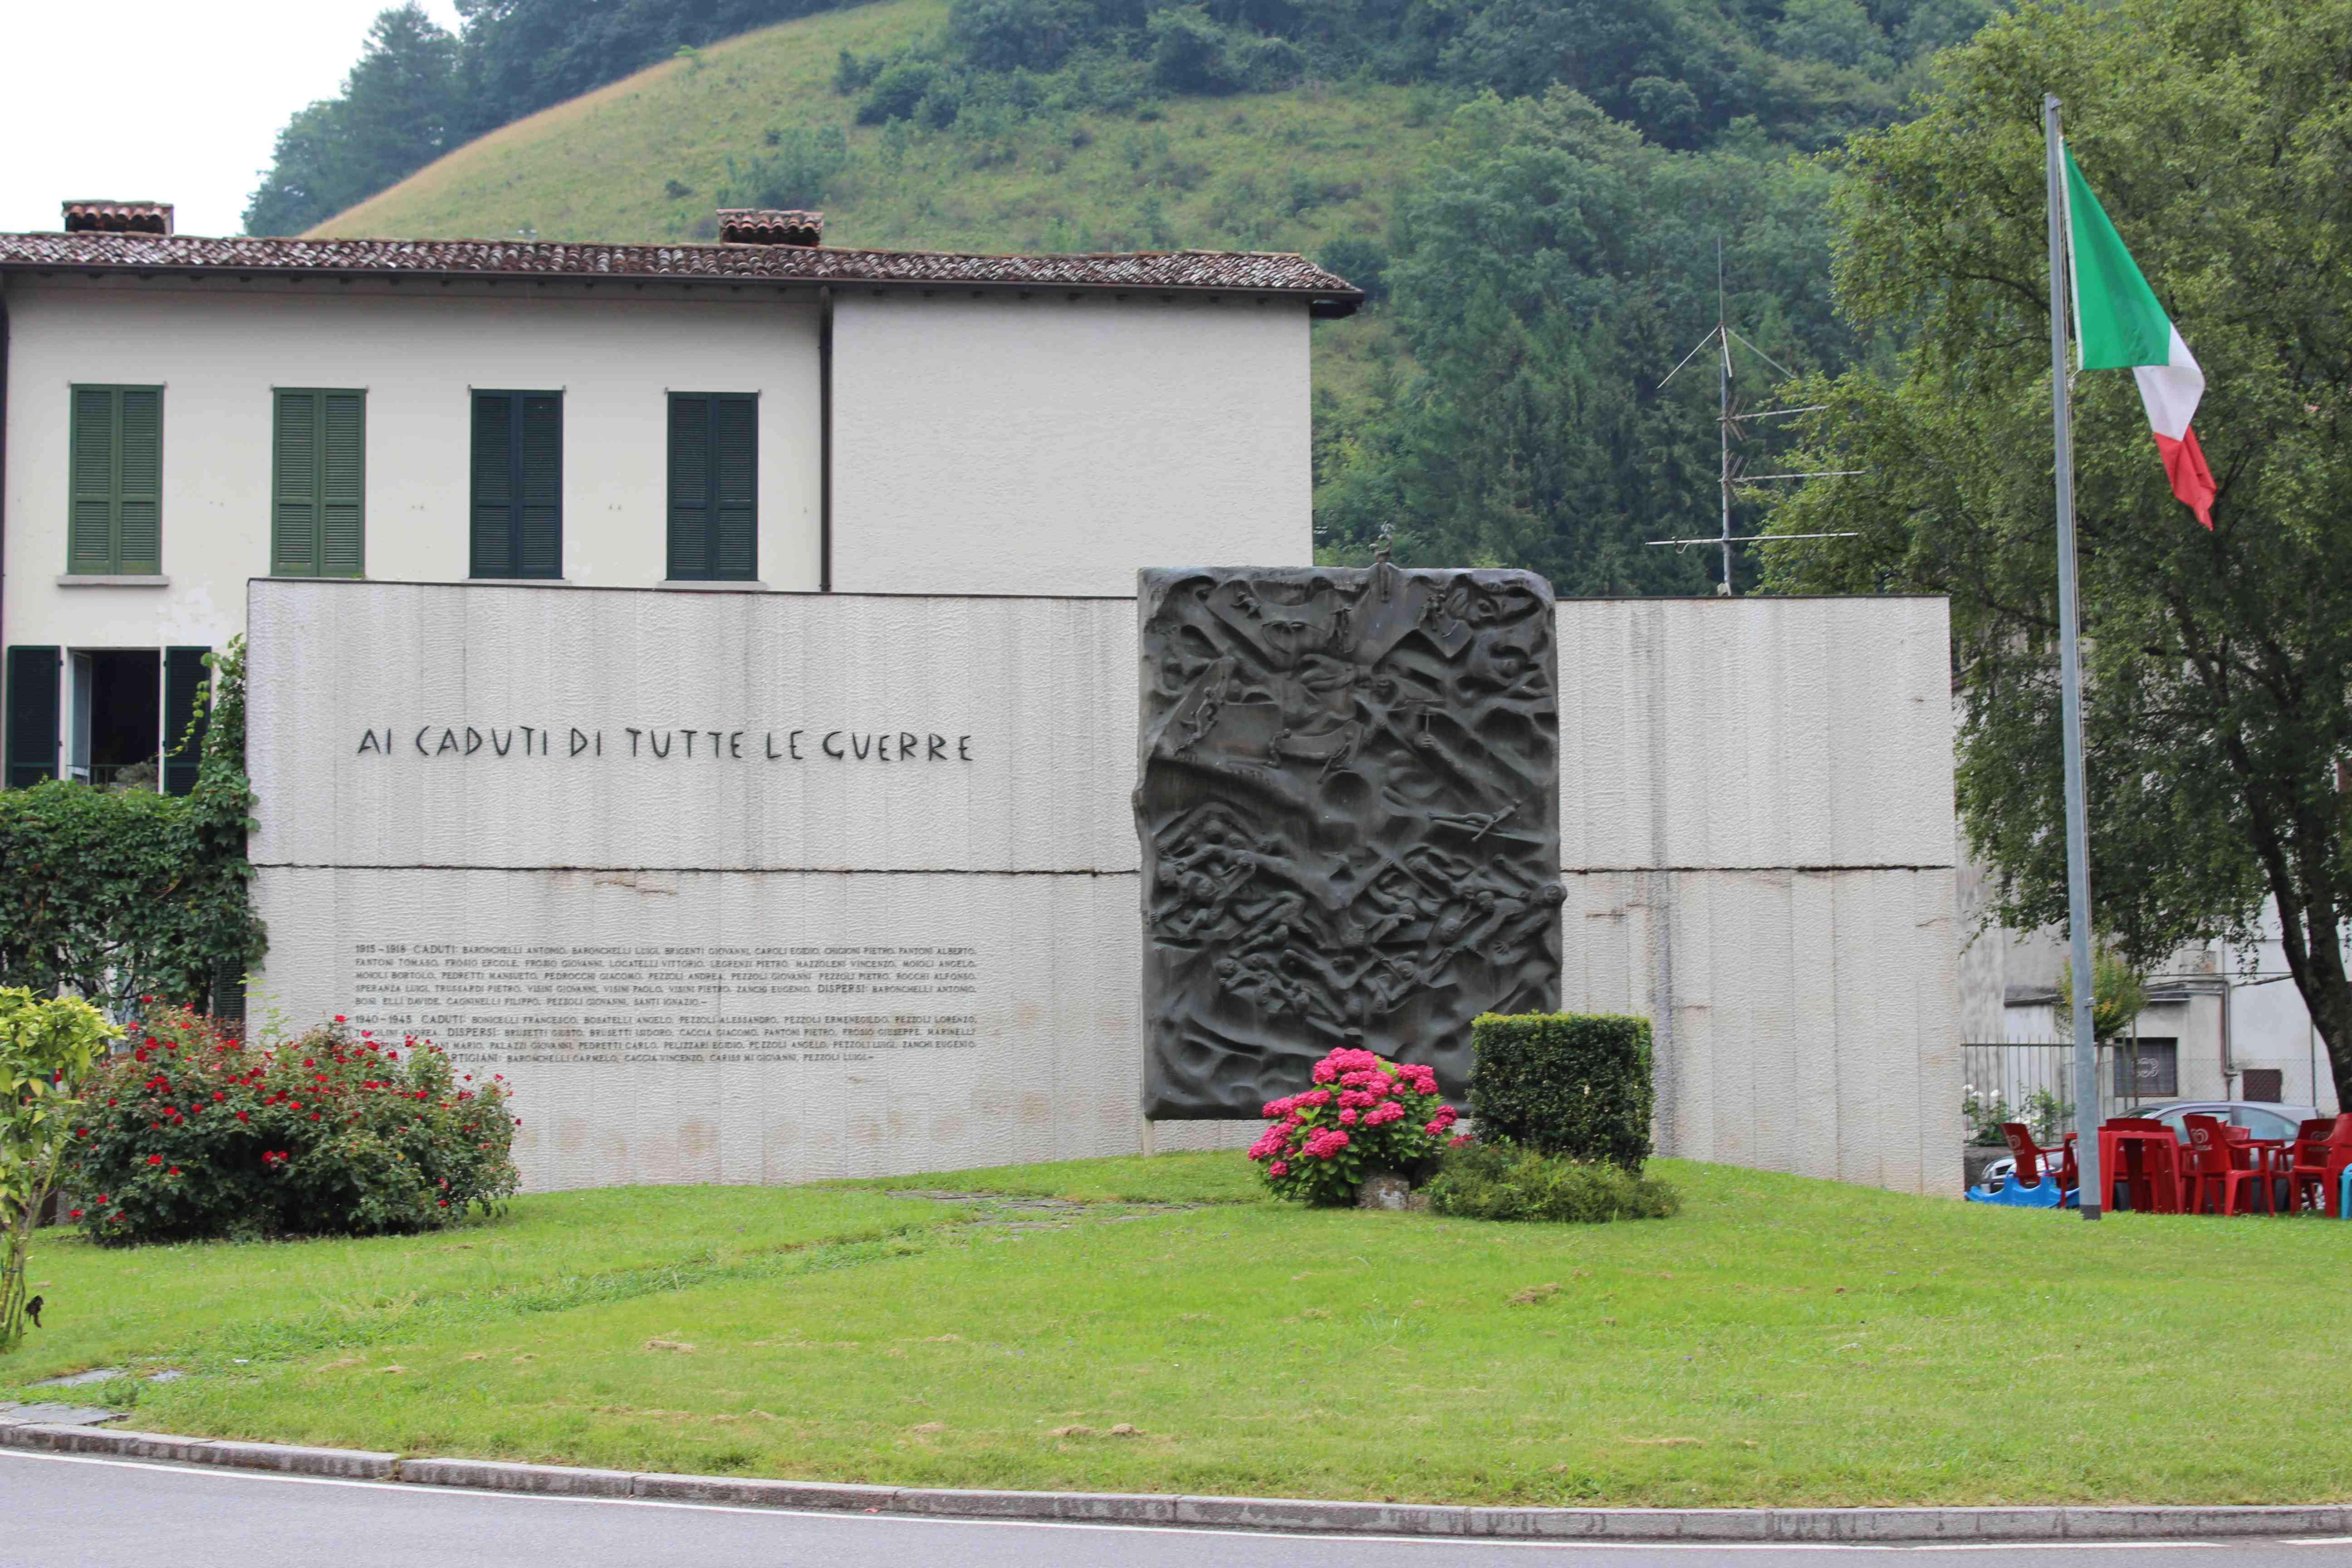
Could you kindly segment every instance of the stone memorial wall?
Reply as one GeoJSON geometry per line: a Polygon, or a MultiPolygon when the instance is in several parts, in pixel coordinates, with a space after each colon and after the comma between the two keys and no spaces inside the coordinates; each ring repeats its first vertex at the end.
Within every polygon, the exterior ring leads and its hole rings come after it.
{"type": "MultiPolygon", "coordinates": [[[[1245,1142],[1256,1122],[1146,1121],[1146,920],[1138,833],[1138,601],[1129,599],[832,595],[260,579],[250,586],[248,764],[260,802],[251,851],[271,946],[249,1007],[297,1023],[339,1014],[385,1037],[420,1037],[516,1083],[525,1184],[536,1188],[658,1182],[778,1182],[1245,1142]]],[[[1559,890],[1514,889],[1529,910],[1558,900],[1564,1005],[1649,1012],[1660,1028],[1661,1150],[1916,1190],[1940,1190],[1958,1073],[1952,1001],[1950,727],[1940,601],[1739,601],[1559,605],[1559,890]]],[[[1437,823],[1430,847],[1454,855],[1454,829],[1437,823]]]]}

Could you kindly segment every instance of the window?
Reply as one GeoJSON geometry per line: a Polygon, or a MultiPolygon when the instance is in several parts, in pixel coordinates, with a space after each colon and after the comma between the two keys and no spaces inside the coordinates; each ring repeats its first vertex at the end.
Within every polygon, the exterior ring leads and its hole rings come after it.
{"type": "Polygon", "coordinates": [[[748,394],[671,394],[669,400],[668,481],[667,577],[675,580],[751,581],[757,578],[757,397],[748,394]]]}
{"type": "Polygon", "coordinates": [[[185,795],[194,787],[209,707],[208,648],[194,647],[136,649],[82,649],[19,646],[6,649],[5,785],[16,789],[59,776],[62,752],[64,776],[101,788],[142,789],[185,795]]]}
{"type": "Polygon", "coordinates": [[[553,392],[477,392],[473,394],[470,521],[470,576],[485,578],[559,578],[562,574],[562,394],[553,392]]]}
{"type": "Polygon", "coordinates": [[[162,710],[161,662],[153,648],[142,650],[72,650],[69,657],[71,715],[67,776],[99,788],[121,787],[157,791],[160,782],[162,710]]]}
{"type": "Polygon", "coordinates": [[[363,574],[365,393],[352,390],[278,389],[274,401],[270,572],[275,575],[357,577],[363,574]]]}
{"type": "Polygon", "coordinates": [[[68,574],[159,575],[162,572],[160,545],[162,387],[158,386],[82,385],[70,388],[68,574]]]}
{"type": "Polygon", "coordinates": [[[2135,1046],[2129,1039],[2120,1040],[2114,1046],[2114,1092],[2117,1099],[2136,1103],[2173,1098],[2179,1094],[2178,1038],[2141,1037],[2135,1046]]]}

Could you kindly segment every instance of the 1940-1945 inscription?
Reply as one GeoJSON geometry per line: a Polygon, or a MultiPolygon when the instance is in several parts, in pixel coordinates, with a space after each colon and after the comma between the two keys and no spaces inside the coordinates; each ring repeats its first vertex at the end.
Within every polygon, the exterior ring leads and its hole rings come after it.
{"type": "Polygon", "coordinates": [[[1480,1012],[1555,1009],[1560,972],[1557,685],[1552,592],[1541,577],[1518,572],[1399,570],[1383,560],[1368,569],[1147,571],[1140,575],[1141,778],[1135,796],[1143,866],[1148,1117],[1252,1117],[1264,1099],[1306,1088],[1312,1061],[1342,1043],[1432,1063],[1451,1097],[1467,1089],[1470,1020],[1480,1012]]]}
{"type": "Polygon", "coordinates": [[[882,730],[733,730],[629,727],[589,730],[524,725],[482,725],[434,723],[418,726],[403,746],[392,727],[364,729],[355,754],[391,756],[407,749],[423,757],[520,756],[604,757],[724,761],[930,763],[973,763],[972,735],[882,730]]]}

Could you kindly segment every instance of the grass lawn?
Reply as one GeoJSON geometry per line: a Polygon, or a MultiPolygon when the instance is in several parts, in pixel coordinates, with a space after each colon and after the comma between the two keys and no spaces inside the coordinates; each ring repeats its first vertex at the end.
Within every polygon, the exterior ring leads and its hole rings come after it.
{"type": "Polygon", "coordinates": [[[102,1364],[184,1366],[195,1376],[86,1391],[139,1405],[133,1426],[173,1432],[631,1468],[950,1485],[1561,1503],[2289,1502],[2352,1496],[2352,1406],[2342,1398],[2345,1282],[2352,1277],[2352,1225],[2116,1215],[2099,1224],[1667,1161],[1688,1202],[1675,1220],[1594,1227],[1521,1226],[1297,1208],[1263,1201],[1234,1153],[1089,1162],[790,1189],[643,1189],[525,1197],[506,1218],[427,1238],[99,1251],[73,1238],[45,1241],[34,1267],[52,1315],[0,1383],[102,1364]]]}

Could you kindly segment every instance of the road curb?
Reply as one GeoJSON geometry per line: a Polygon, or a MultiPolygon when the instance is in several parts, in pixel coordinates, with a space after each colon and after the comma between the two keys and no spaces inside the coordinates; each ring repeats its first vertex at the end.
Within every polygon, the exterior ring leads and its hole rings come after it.
{"type": "Polygon", "coordinates": [[[1316,1533],[1538,1540],[1842,1542],[1960,1541],[2145,1540],[2352,1533],[2352,1504],[2264,1506],[2108,1506],[1715,1509],[1518,1508],[1153,1494],[1108,1494],[901,1488],[841,1483],[656,1474],[313,1447],[13,1421],[0,1415],[0,1447],[480,1490],[967,1519],[1170,1525],[1316,1533]]]}

